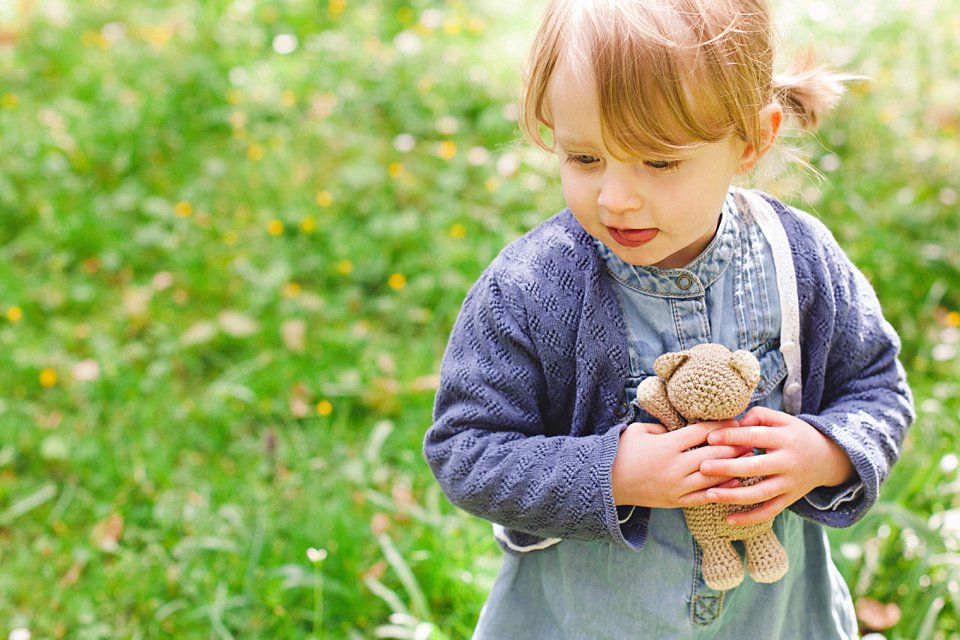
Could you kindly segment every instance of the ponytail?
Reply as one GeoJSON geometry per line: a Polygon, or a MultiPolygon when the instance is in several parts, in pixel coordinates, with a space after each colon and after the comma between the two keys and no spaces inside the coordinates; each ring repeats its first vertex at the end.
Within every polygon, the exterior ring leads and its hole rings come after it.
{"type": "Polygon", "coordinates": [[[793,65],[787,72],[773,76],[773,98],[779,102],[787,114],[796,118],[804,130],[812,131],[816,129],[825,115],[834,109],[846,90],[845,83],[863,77],[833,72],[825,67],[816,65],[809,55],[793,65]]]}

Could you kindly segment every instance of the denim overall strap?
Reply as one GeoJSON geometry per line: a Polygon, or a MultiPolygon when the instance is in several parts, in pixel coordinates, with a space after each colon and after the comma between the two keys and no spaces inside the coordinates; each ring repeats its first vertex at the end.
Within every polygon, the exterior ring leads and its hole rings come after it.
{"type": "Polygon", "coordinates": [[[781,339],[780,350],[783,355],[787,370],[787,377],[784,384],[783,399],[785,412],[795,415],[800,412],[802,399],[800,327],[799,304],[795,271],[788,238],[779,218],[770,203],[756,192],[736,189],[735,192],[741,212],[754,218],[771,247],[772,251],[780,300],[781,318],[781,339]]]}

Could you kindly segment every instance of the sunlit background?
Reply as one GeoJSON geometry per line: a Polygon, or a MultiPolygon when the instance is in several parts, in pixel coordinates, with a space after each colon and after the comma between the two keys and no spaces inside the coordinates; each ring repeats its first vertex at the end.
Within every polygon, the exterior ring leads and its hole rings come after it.
{"type": "MultiPolygon", "coordinates": [[[[429,423],[439,357],[466,289],[503,245],[562,206],[551,158],[518,141],[515,120],[520,64],[544,1],[330,0],[151,1],[4,0],[0,2],[0,535],[0,638],[466,638],[500,562],[488,525],[446,504],[421,458],[420,441],[429,423]]],[[[891,639],[958,638],[960,605],[960,399],[960,227],[957,213],[960,160],[960,18],[952,3],[931,1],[777,2],[785,55],[813,53],[824,62],[863,76],[818,136],[787,140],[817,170],[769,166],[757,180],[774,193],[819,215],[867,274],[904,341],[903,354],[920,416],[879,505],[855,528],[833,532],[834,555],[853,592],[864,633],[891,639]]]]}

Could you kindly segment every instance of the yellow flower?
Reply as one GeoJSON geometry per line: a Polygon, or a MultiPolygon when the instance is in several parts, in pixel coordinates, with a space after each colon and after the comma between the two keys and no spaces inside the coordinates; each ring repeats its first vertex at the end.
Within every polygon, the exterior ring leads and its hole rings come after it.
{"type": "Polygon", "coordinates": [[[316,410],[318,414],[325,417],[331,415],[333,410],[333,406],[331,402],[325,399],[319,402],[316,406],[316,410]]]}
{"type": "Polygon", "coordinates": [[[261,144],[254,143],[249,146],[247,150],[247,155],[248,159],[252,161],[257,162],[263,159],[264,155],[264,148],[261,144]]]}
{"type": "Polygon", "coordinates": [[[102,49],[106,49],[109,48],[110,44],[99,31],[85,31],[80,38],[84,47],[98,47],[102,49]]]}
{"type": "Polygon", "coordinates": [[[316,194],[315,200],[317,204],[322,207],[328,207],[332,205],[334,200],[332,195],[327,191],[321,191],[316,194]]]}
{"type": "Polygon", "coordinates": [[[232,230],[224,233],[222,237],[224,243],[228,246],[232,246],[236,245],[239,240],[239,236],[237,232],[232,230]]]}
{"type": "Polygon", "coordinates": [[[960,312],[956,311],[952,311],[947,314],[946,321],[947,326],[952,327],[960,327],[960,312]]]}
{"type": "Polygon", "coordinates": [[[23,312],[21,307],[15,305],[9,307],[6,311],[6,315],[7,319],[11,322],[19,322],[23,316],[23,312]]]}
{"type": "Polygon", "coordinates": [[[301,294],[302,288],[300,284],[295,282],[289,282],[284,285],[283,290],[283,295],[287,298],[297,298],[301,294]]]}
{"type": "Polygon", "coordinates": [[[175,204],[174,210],[175,214],[179,217],[184,218],[189,217],[193,212],[192,206],[189,202],[181,201],[175,204]]]}
{"type": "Polygon", "coordinates": [[[291,90],[284,90],[281,94],[280,99],[281,105],[285,107],[290,107],[296,105],[296,94],[291,90]]]}
{"type": "Polygon", "coordinates": [[[233,129],[237,130],[242,129],[246,126],[247,120],[246,114],[242,111],[238,110],[233,110],[228,119],[233,129]]]}
{"type": "Polygon", "coordinates": [[[144,40],[155,46],[161,47],[167,44],[175,34],[175,29],[168,25],[148,25],[140,28],[140,33],[144,40]]]}
{"type": "Polygon", "coordinates": [[[404,275],[399,273],[394,273],[389,277],[388,281],[388,285],[393,289],[398,291],[402,289],[406,286],[407,281],[404,275]]]}
{"type": "Polygon", "coordinates": [[[2,108],[10,110],[16,108],[18,104],[18,98],[15,94],[11,93],[5,93],[0,100],[0,105],[2,108]]]}
{"type": "Polygon", "coordinates": [[[461,31],[461,23],[459,19],[455,18],[450,18],[445,21],[443,25],[443,29],[446,34],[451,35],[458,35],[461,31]]]}
{"type": "Polygon", "coordinates": [[[316,229],[316,220],[311,216],[307,216],[301,220],[300,225],[300,229],[305,233],[313,233],[316,229]]]}
{"type": "Polygon", "coordinates": [[[272,236],[277,236],[281,235],[284,231],[284,226],[283,222],[277,219],[274,219],[269,222],[267,229],[268,233],[272,236]]]}
{"type": "Polygon", "coordinates": [[[399,162],[392,162],[388,167],[388,174],[393,178],[397,178],[404,173],[404,165],[399,162]]]}
{"type": "Polygon", "coordinates": [[[457,155],[457,147],[455,143],[451,141],[442,141],[437,148],[437,155],[444,160],[450,160],[457,155]]]}
{"type": "Polygon", "coordinates": [[[471,34],[476,35],[481,34],[485,29],[487,25],[485,20],[479,17],[475,16],[471,16],[468,21],[468,29],[471,34]]]}
{"type": "Polygon", "coordinates": [[[353,271],[353,265],[351,261],[347,259],[343,259],[339,261],[337,267],[338,271],[343,275],[350,275],[353,271]]]}
{"type": "Polygon", "coordinates": [[[244,94],[237,88],[232,88],[227,91],[226,96],[227,102],[232,105],[236,105],[240,103],[244,94]]]}
{"type": "Polygon", "coordinates": [[[54,369],[50,368],[45,368],[40,372],[39,377],[40,384],[45,388],[51,388],[57,383],[58,375],[54,369]]]}
{"type": "Polygon", "coordinates": [[[498,190],[500,186],[500,183],[498,179],[494,177],[489,177],[485,182],[485,187],[487,191],[492,193],[498,190]]]}
{"type": "Polygon", "coordinates": [[[451,227],[449,232],[451,237],[455,239],[463,239],[466,234],[466,229],[463,225],[459,223],[454,223],[451,227]]]}
{"type": "Polygon", "coordinates": [[[330,0],[328,9],[330,16],[337,17],[342,14],[345,8],[346,4],[346,0],[330,0]]]}

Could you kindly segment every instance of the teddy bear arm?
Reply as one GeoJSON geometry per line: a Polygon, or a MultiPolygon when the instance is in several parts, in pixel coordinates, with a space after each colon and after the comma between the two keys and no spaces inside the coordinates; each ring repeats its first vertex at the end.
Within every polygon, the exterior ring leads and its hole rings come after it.
{"type": "Polygon", "coordinates": [[[658,377],[648,377],[639,384],[637,392],[637,399],[640,406],[657,419],[670,431],[686,426],[686,421],[673,407],[668,397],[665,383],[658,377]]]}

